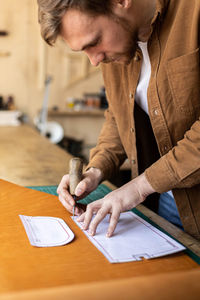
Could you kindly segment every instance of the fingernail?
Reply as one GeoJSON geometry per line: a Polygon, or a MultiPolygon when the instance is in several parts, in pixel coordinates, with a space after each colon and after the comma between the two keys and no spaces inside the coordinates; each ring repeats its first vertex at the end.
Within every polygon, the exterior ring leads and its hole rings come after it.
{"type": "Polygon", "coordinates": [[[81,215],[79,214],[79,210],[76,206],[75,211],[76,216],[81,215]]]}
{"type": "Polygon", "coordinates": [[[109,238],[111,237],[109,236],[111,236],[109,232],[107,232],[106,237],[109,238]]]}
{"type": "Polygon", "coordinates": [[[76,195],[79,196],[82,194],[82,189],[80,188],[79,187],[76,191],[76,195]]]}
{"type": "Polygon", "coordinates": [[[94,231],[89,231],[89,235],[93,236],[94,235],[94,231]]]}

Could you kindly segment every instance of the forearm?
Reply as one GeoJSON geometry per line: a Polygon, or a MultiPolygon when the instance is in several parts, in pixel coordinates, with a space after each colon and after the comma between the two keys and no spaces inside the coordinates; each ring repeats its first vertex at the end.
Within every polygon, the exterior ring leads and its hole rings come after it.
{"type": "Polygon", "coordinates": [[[90,162],[86,168],[95,167],[101,170],[103,175],[103,179],[110,179],[113,175],[117,173],[121,164],[123,163],[127,156],[126,155],[123,145],[122,145],[117,126],[115,122],[115,119],[110,108],[105,113],[105,117],[106,119],[100,134],[96,147],[91,150],[90,155],[90,162]]]}

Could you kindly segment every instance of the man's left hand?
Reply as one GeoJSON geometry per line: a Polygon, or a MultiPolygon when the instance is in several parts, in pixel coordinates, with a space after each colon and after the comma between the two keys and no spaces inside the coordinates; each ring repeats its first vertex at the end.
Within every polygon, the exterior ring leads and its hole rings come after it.
{"type": "Polygon", "coordinates": [[[147,180],[144,173],[139,176],[121,187],[113,191],[101,199],[93,202],[87,205],[87,210],[76,220],[83,223],[83,229],[85,230],[89,229],[89,235],[95,235],[98,224],[99,224],[109,212],[110,216],[110,220],[108,230],[106,236],[111,237],[117,225],[120,215],[120,213],[131,209],[135,207],[146,199],[147,196],[155,191],[147,180]]]}

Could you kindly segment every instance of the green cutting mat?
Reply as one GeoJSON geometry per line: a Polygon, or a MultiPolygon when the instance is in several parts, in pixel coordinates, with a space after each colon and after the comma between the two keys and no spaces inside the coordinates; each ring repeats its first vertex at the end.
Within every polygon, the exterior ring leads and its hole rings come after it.
{"type": "MultiPolygon", "coordinates": [[[[112,190],[105,185],[104,184],[100,184],[95,191],[94,191],[88,195],[88,196],[81,200],[79,202],[86,205],[91,202],[102,198],[107,194],[111,192],[112,190]]],[[[47,193],[49,194],[58,196],[57,191],[56,193],[57,187],[58,186],[29,186],[28,188],[36,190],[47,193]]],[[[163,232],[172,238],[176,240],[174,237],[173,237],[167,232],[164,229],[160,227],[155,223],[139,211],[135,208],[131,210],[139,216],[149,223],[163,232]]],[[[188,255],[196,262],[199,264],[200,264],[200,257],[198,256],[189,249],[186,249],[185,252],[188,255]]],[[[178,239],[177,242],[179,242],[178,239]]]]}
{"type": "MultiPolygon", "coordinates": [[[[99,185],[97,189],[88,195],[88,196],[81,200],[79,202],[86,205],[91,202],[99,199],[104,197],[104,196],[110,192],[111,192],[111,189],[106,186],[107,185],[102,184],[100,185],[99,185]]],[[[50,194],[58,196],[57,192],[57,186],[28,186],[28,188],[36,190],[50,194]]]]}

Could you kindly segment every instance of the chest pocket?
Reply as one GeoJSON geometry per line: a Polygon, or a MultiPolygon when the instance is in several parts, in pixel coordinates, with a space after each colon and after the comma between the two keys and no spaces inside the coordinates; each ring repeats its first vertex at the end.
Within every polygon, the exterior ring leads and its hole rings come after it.
{"type": "Polygon", "coordinates": [[[173,99],[178,110],[179,110],[183,113],[191,115],[196,115],[200,110],[200,61],[199,57],[200,53],[199,48],[194,51],[186,55],[168,61],[167,66],[167,74],[171,91],[172,93],[173,99]]]}

